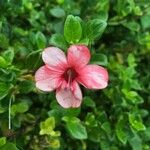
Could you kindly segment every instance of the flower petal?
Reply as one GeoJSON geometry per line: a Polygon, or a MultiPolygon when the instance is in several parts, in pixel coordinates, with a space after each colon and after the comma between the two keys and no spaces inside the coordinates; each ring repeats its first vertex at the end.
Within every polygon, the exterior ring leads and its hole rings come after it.
{"type": "Polygon", "coordinates": [[[106,69],[100,66],[96,65],[88,65],[86,66],[80,70],[79,75],[77,79],[77,81],[83,85],[87,88],[92,89],[101,89],[105,88],[108,84],[108,73],[106,69]]]}
{"type": "Polygon", "coordinates": [[[84,67],[89,61],[90,59],[90,52],[88,48],[86,46],[82,45],[72,45],[68,50],[68,57],[67,55],[68,64],[73,67],[80,68],[84,67]]]}
{"type": "Polygon", "coordinates": [[[61,106],[65,108],[69,108],[71,107],[75,108],[80,106],[82,101],[82,95],[81,90],[77,82],[75,80],[72,86],[72,90],[71,88],[63,88],[57,89],[56,94],[56,98],[58,102],[61,106]]]}
{"type": "Polygon", "coordinates": [[[49,47],[45,49],[42,54],[42,58],[46,65],[51,69],[56,70],[60,70],[58,71],[64,70],[65,67],[66,69],[67,64],[67,60],[65,55],[63,51],[56,47],[49,47]]]}
{"type": "Polygon", "coordinates": [[[36,71],[35,75],[36,87],[41,90],[44,91],[51,91],[55,89],[60,85],[62,81],[60,76],[62,75],[58,72],[51,70],[45,66],[43,66],[41,67],[36,71]]]}

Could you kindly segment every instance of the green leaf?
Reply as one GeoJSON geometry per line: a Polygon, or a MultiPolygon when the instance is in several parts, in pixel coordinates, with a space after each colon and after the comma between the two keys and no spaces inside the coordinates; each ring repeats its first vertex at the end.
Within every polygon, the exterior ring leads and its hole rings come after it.
{"type": "Polygon", "coordinates": [[[137,130],[138,131],[142,131],[146,129],[144,123],[143,125],[142,120],[140,116],[141,115],[130,114],[128,115],[129,121],[129,122],[133,128],[137,130]]]}
{"type": "Polygon", "coordinates": [[[130,140],[129,141],[129,142],[132,148],[132,150],[143,150],[142,147],[142,142],[139,136],[137,135],[136,135],[130,140]]]}
{"type": "Polygon", "coordinates": [[[127,22],[123,23],[123,26],[131,30],[132,31],[136,31],[137,33],[140,29],[140,25],[136,22],[134,20],[127,22]]]}
{"type": "Polygon", "coordinates": [[[67,125],[66,123],[66,127],[71,135],[73,137],[77,139],[87,139],[87,133],[86,129],[81,123],[79,119],[74,117],[68,118],[69,117],[64,117],[63,120],[66,121],[67,125]]]}
{"type": "Polygon", "coordinates": [[[122,118],[124,117],[120,117],[120,118],[117,123],[116,126],[116,134],[119,140],[124,144],[128,143],[127,142],[127,137],[126,128],[125,130],[126,123],[124,119],[122,118]]]}
{"type": "Polygon", "coordinates": [[[49,45],[50,44],[54,46],[58,47],[64,50],[66,50],[68,46],[66,41],[65,40],[63,35],[59,34],[56,34],[52,35],[49,41],[49,45]]]}
{"type": "Polygon", "coordinates": [[[144,137],[145,141],[150,141],[150,127],[147,127],[145,131],[144,132],[144,137]]]}
{"type": "Polygon", "coordinates": [[[58,6],[54,7],[54,8],[50,10],[50,14],[55,17],[60,18],[64,17],[65,15],[65,11],[61,8],[58,6]]]}
{"type": "Polygon", "coordinates": [[[86,23],[85,28],[84,34],[85,38],[89,39],[91,42],[92,42],[98,38],[100,38],[104,31],[107,25],[106,21],[99,19],[93,19],[95,20],[91,20],[86,23]]]}
{"type": "Polygon", "coordinates": [[[107,121],[108,122],[104,122],[101,126],[101,127],[109,136],[111,133],[111,127],[109,122],[107,121]]]}
{"type": "Polygon", "coordinates": [[[81,38],[82,34],[82,30],[81,25],[78,19],[72,15],[69,15],[66,20],[64,26],[64,36],[67,42],[72,44],[74,43],[78,43],[81,38]]]}
{"type": "Polygon", "coordinates": [[[36,41],[38,49],[42,49],[46,47],[46,38],[43,33],[39,31],[38,33],[37,31],[36,37],[36,41]]]}
{"type": "Polygon", "coordinates": [[[8,93],[10,89],[10,85],[7,83],[0,82],[0,100],[4,98],[8,93]]]}
{"type": "Polygon", "coordinates": [[[4,49],[8,48],[9,44],[9,40],[5,35],[0,33],[0,48],[4,48],[4,49]]]}
{"type": "Polygon", "coordinates": [[[9,142],[8,141],[5,145],[0,148],[2,150],[19,150],[16,146],[15,144],[9,142]]]}
{"type": "Polygon", "coordinates": [[[2,55],[6,61],[7,65],[13,64],[12,63],[13,59],[14,59],[14,54],[15,56],[14,51],[14,49],[12,48],[7,49],[9,50],[4,51],[4,53],[2,55]]]}
{"type": "Polygon", "coordinates": [[[5,143],[6,145],[6,137],[1,137],[0,140],[0,147],[4,145],[5,143]]]}
{"type": "Polygon", "coordinates": [[[45,121],[40,123],[40,133],[38,134],[42,135],[46,135],[44,134],[50,135],[53,131],[53,130],[55,127],[55,118],[53,117],[49,117],[49,118],[45,120],[45,121]]]}
{"type": "Polygon", "coordinates": [[[143,103],[143,100],[141,96],[139,96],[137,92],[133,91],[128,91],[127,89],[123,89],[121,90],[127,99],[127,101],[128,99],[130,103],[131,102],[135,104],[135,103],[139,104],[137,103],[143,103]]]}
{"type": "Polygon", "coordinates": [[[15,115],[17,113],[22,113],[26,112],[29,108],[29,107],[27,102],[20,102],[20,103],[12,105],[11,110],[12,115],[15,115]]]}
{"type": "Polygon", "coordinates": [[[7,63],[5,59],[1,56],[0,57],[0,68],[5,68],[7,65],[7,63]]]}
{"type": "Polygon", "coordinates": [[[141,19],[141,23],[144,30],[145,29],[150,28],[150,13],[145,15],[144,15],[139,19],[141,19]]]}
{"type": "Polygon", "coordinates": [[[87,96],[83,98],[83,102],[86,107],[90,107],[94,108],[96,106],[95,103],[90,97],[87,96]]]}
{"type": "Polygon", "coordinates": [[[94,64],[96,64],[104,66],[107,66],[108,64],[107,56],[103,54],[95,54],[97,53],[93,54],[92,55],[91,63],[94,64]]]}
{"type": "Polygon", "coordinates": [[[35,87],[35,83],[33,81],[29,80],[25,80],[23,81],[19,84],[19,88],[21,93],[25,93],[26,94],[31,92],[35,87]]]}

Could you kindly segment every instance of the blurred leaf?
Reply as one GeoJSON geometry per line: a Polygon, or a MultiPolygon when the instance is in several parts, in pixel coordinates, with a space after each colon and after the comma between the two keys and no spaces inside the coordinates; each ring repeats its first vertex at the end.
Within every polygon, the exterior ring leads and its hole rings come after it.
{"type": "Polygon", "coordinates": [[[7,96],[8,93],[10,89],[10,85],[7,83],[0,82],[0,100],[4,98],[6,96],[7,96]]]}
{"type": "Polygon", "coordinates": [[[14,58],[15,53],[14,55],[14,49],[12,48],[7,49],[9,50],[4,51],[4,53],[2,55],[5,59],[8,65],[10,65],[12,62],[14,58]]]}
{"type": "Polygon", "coordinates": [[[5,143],[6,145],[6,137],[1,137],[0,140],[0,147],[4,145],[5,143]]]}
{"type": "Polygon", "coordinates": [[[134,21],[131,21],[123,23],[123,27],[124,26],[132,31],[134,31],[138,32],[140,29],[140,25],[136,22],[134,21]]]}
{"type": "Polygon", "coordinates": [[[0,68],[5,68],[7,65],[7,63],[5,59],[1,56],[0,57],[0,68]]]}
{"type": "Polygon", "coordinates": [[[107,66],[108,64],[107,56],[103,54],[95,54],[97,53],[93,54],[92,55],[91,63],[94,64],[96,64],[104,66],[107,66]]]}
{"type": "Polygon", "coordinates": [[[8,48],[9,44],[9,40],[5,35],[0,33],[0,48],[4,48],[4,49],[8,48]]]}
{"type": "Polygon", "coordinates": [[[42,32],[38,31],[36,35],[36,41],[38,49],[42,49],[46,47],[46,38],[42,32]]]}
{"type": "Polygon", "coordinates": [[[129,142],[133,150],[142,150],[142,143],[140,137],[137,135],[135,135],[129,142]]]}
{"type": "Polygon", "coordinates": [[[52,35],[49,41],[49,45],[50,44],[54,46],[58,47],[66,51],[66,50],[68,46],[63,36],[64,35],[59,34],[55,34],[53,35],[52,35]]]}
{"type": "Polygon", "coordinates": [[[83,98],[83,102],[85,106],[94,108],[95,107],[95,103],[90,97],[86,96],[83,98]]]}
{"type": "Polygon", "coordinates": [[[150,13],[148,14],[146,14],[141,17],[141,22],[143,29],[145,29],[150,28],[150,13]]]}
{"type": "Polygon", "coordinates": [[[72,44],[74,43],[78,43],[81,38],[82,34],[82,30],[79,20],[75,17],[73,15],[69,15],[66,19],[64,26],[64,36],[67,42],[72,44]]]}
{"type": "Polygon", "coordinates": [[[65,11],[61,8],[58,6],[59,7],[54,7],[54,8],[50,10],[50,14],[55,17],[60,18],[65,16],[65,11]]]}
{"type": "Polygon", "coordinates": [[[109,136],[111,133],[111,127],[109,122],[107,121],[108,122],[104,122],[101,126],[101,127],[109,136]]]}
{"type": "Polygon", "coordinates": [[[4,146],[1,147],[1,150],[19,150],[16,146],[15,144],[7,142],[4,146]]]}
{"type": "Polygon", "coordinates": [[[26,81],[23,81],[19,84],[19,88],[21,93],[25,93],[26,94],[32,91],[35,87],[35,83],[33,81],[29,80],[24,80],[26,81]]]}

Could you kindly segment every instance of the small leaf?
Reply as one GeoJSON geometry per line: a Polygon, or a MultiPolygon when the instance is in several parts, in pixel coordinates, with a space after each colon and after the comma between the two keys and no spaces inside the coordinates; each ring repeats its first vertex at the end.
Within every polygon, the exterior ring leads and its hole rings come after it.
{"type": "Polygon", "coordinates": [[[8,93],[10,89],[10,85],[7,83],[0,82],[0,100],[4,98],[8,93]]]}
{"type": "Polygon", "coordinates": [[[50,44],[54,46],[58,47],[64,50],[66,50],[68,46],[65,40],[63,35],[59,34],[55,34],[53,35],[52,35],[49,41],[49,45],[50,44]]]}
{"type": "Polygon", "coordinates": [[[0,140],[0,147],[4,145],[5,143],[6,145],[6,137],[1,137],[0,140]]]}
{"type": "Polygon", "coordinates": [[[1,56],[0,57],[0,68],[5,68],[7,65],[7,63],[5,59],[1,56]]]}
{"type": "Polygon", "coordinates": [[[144,123],[143,125],[142,120],[140,116],[141,115],[130,114],[128,115],[129,119],[129,122],[133,128],[137,130],[138,131],[142,131],[146,129],[144,123]]]}
{"type": "Polygon", "coordinates": [[[0,34],[0,48],[4,48],[4,49],[8,48],[9,44],[9,40],[4,34],[0,34]]]}
{"type": "Polygon", "coordinates": [[[95,20],[91,20],[87,22],[85,26],[84,37],[90,40],[91,42],[91,43],[98,38],[100,38],[104,31],[107,25],[106,21],[99,19],[93,19],[95,20]]]}
{"type": "Polygon", "coordinates": [[[107,66],[108,64],[107,56],[103,54],[95,54],[97,53],[93,54],[92,55],[91,63],[94,64],[96,64],[104,66],[107,66]]]}
{"type": "Polygon", "coordinates": [[[15,115],[17,113],[22,113],[26,112],[29,108],[28,104],[26,103],[28,102],[21,102],[17,104],[13,104],[11,108],[12,112],[11,110],[12,115],[15,115]]]}
{"type": "Polygon", "coordinates": [[[123,26],[131,30],[132,31],[136,31],[137,33],[140,29],[140,25],[136,22],[134,20],[127,22],[123,23],[123,26]]]}
{"type": "Polygon", "coordinates": [[[42,32],[37,32],[36,37],[36,41],[38,49],[42,49],[46,47],[46,38],[42,32]]]}
{"type": "Polygon", "coordinates": [[[125,128],[126,124],[122,116],[118,121],[116,125],[116,134],[119,140],[124,144],[126,144],[127,140],[127,136],[126,129],[125,128]]]}
{"type": "Polygon", "coordinates": [[[19,150],[16,146],[15,144],[9,142],[8,141],[5,145],[0,148],[2,150],[19,150]]]}
{"type": "Polygon", "coordinates": [[[95,106],[95,102],[89,97],[87,96],[83,98],[83,101],[85,106],[94,108],[95,106]]]}
{"type": "Polygon", "coordinates": [[[4,53],[2,55],[6,61],[7,65],[10,65],[12,62],[14,58],[14,52],[13,48],[9,48],[8,50],[4,51],[4,53]]]}
{"type": "Polygon", "coordinates": [[[73,117],[71,118],[67,118],[63,120],[65,120],[67,124],[66,123],[66,128],[67,128],[69,132],[72,136],[73,137],[77,139],[87,139],[87,133],[86,129],[81,123],[78,118],[73,117]]]}
{"type": "Polygon", "coordinates": [[[38,134],[42,135],[46,135],[45,134],[49,135],[52,134],[50,133],[54,131],[53,130],[55,127],[55,118],[53,117],[49,117],[49,118],[45,120],[45,121],[40,123],[40,133],[38,134]]]}
{"type": "Polygon", "coordinates": [[[81,38],[82,34],[82,30],[81,25],[78,19],[72,15],[69,15],[66,20],[65,22],[64,29],[64,36],[67,42],[72,44],[74,43],[78,43],[81,38]]]}
{"type": "Polygon", "coordinates": [[[129,142],[132,148],[132,150],[142,150],[142,142],[139,136],[137,135],[136,135],[130,140],[129,141],[129,142]]]}
{"type": "Polygon", "coordinates": [[[61,8],[57,6],[57,7],[54,8],[50,10],[50,14],[55,17],[60,18],[64,17],[65,15],[65,11],[61,8]]]}
{"type": "Polygon", "coordinates": [[[147,29],[150,28],[150,13],[148,14],[146,14],[141,17],[141,22],[143,29],[147,29]]]}
{"type": "Polygon", "coordinates": [[[29,80],[25,80],[23,81],[19,84],[19,88],[21,93],[25,93],[25,94],[29,93],[34,89],[35,85],[33,81],[29,80]]]}

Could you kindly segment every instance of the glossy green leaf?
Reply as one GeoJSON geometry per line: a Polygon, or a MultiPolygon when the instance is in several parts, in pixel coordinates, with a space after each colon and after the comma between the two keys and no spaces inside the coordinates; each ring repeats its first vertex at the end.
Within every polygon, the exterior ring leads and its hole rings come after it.
{"type": "Polygon", "coordinates": [[[100,38],[104,31],[107,25],[106,21],[99,19],[96,19],[88,21],[85,27],[85,33],[84,34],[85,38],[88,38],[90,42],[92,42],[98,38],[100,38]]]}
{"type": "Polygon", "coordinates": [[[78,19],[72,15],[69,15],[66,19],[64,26],[64,36],[67,42],[72,44],[74,43],[78,43],[81,38],[82,34],[82,30],[81,25],[78,19]]]}
{"type": "Polygon", "coordinates": [[[68,117],[64,118],[64,119],[66,122],[66,127],[70,134],[70,135],[76,139],[87,139],[87,132],[85,127],[81,124],[80,120],[74,117],[70,118],[66,118],[68,117]]]}
{"type": "Polygon", "coordinates": [[[122,116],[118,121],[116,125],[116,134],[119,140],[125,145],[127,142],[128,135],[127,134],[126,130],[125,126],[126,128],[126,123],[124,119],[123,118],[122,116]]]}
{"type": "Polygon", "coordinates": [[[133,128],[137,130],[138,131],[142,131],[146,129],[144,123],[143,125],[142,120],[140,116],[138,115],[133,114],[129,114],[128,116],[129,118],[129,122],[133,128]]]}

